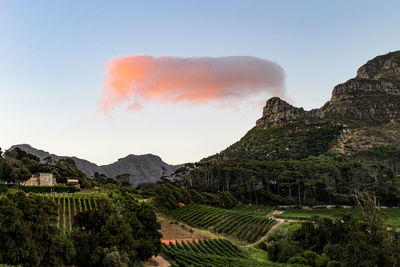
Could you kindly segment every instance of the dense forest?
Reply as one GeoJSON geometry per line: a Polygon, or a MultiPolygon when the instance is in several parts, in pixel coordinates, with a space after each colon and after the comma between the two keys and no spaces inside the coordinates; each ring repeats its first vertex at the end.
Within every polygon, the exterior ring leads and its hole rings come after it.
{"type": "Polygon", "coordinates": [[[394,171],[383,164],[375,162],[364,163],[358,160],[353,160],[343,155],[330,153],[318,157],[314,156],[299,160],[290,159],[286,160],[264,161],[245,159],[229,160],[217,162],[202,162],[192,166],[188,165],[177,171],[177,179],[185,188],[211,192],[220,191],[228,191],[240,201],[246,203],[258,203],[267,205],[282,204],[296,204],[311,205],[324,203],[329,204],[355,204],[351,196],[355,192],[364,191],[374,193],[377,197],[379,205],[398,206],[400,202],[400,188],[394,171]]]}

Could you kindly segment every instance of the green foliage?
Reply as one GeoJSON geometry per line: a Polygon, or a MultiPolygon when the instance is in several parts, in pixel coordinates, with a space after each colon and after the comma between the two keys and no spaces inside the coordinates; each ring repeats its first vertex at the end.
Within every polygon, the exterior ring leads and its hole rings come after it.
{"type": "Polygon", "coordinates": [[[31,175],[31,173],[27,167],[20,161],[15,159],[1,158],[0,159],[0,180],[5,181],[15,182],[16,181],[24,181],[28,179],[31,175]]]}
{"type": "Polygon", "coordinates": [[[315,260],[315,265],[318,267],[323,267],[327,266],[330,260],[328,256],[326,256],[323,252],[320,256],[319,254],[315,260]]]}
{"type": "Polygon", "coordinates": [[[141,260],[147,259],[156,254],[160,251],[161,247],[161,242],[160,240],[162,236],[158,231],[161,227],[157,221],[157,217],[153,209],[149,206],[145,204],[139,204],[133,197],[129,195],[125,195],[123,199],[122,211],[121,213],[129,225],[132,230],[133,236],[141,244],[137,248],[137,258],[141,260]]]}
{"type": "Polygon", "coordinates": [[[58,185],[54,186],[19,186],[19,189],[23,190],[24,192],[41,193],[49,193],[53,192],[60,193],[72,193],[76,192],[76,187],[74,186],[69,186],[58,185]]]}
{"type": "Polygon", "coordinates": [[[179,207],[179,203],[186,204],[194,202],[194,203],[203,204],[219,207],[226,208],[231,208],[237,205],[237,200],[233,196],[233,195],[226,191],[224,192],[211,193],[207,192],[198,192],[194,190],[190,190],[188,191],[185,189],[175,185],[169,181],[162,181],[157,183],[154,189],[155,195],[155,201],[160,209],[161,208],[164,212],[175,209],[179,207]]]}
{"type": "Polygon", "coordinates": [[[282,262],[288,262],[289,259],[295,256],[296,256],[300,249],[296,245],[289,241],[285,239],[279,239],[281,240],[273,241],[271,242],[267,245],[266,250],[268,253],[269,258],[271,261],[282,262]]]}
{"type": "Polygon", "coordinates": [[[8,191],[8,187],[6,186],[4,182],[0,181],[0,193],[6,193],[8,191]]]}
{"type": "Polygon", "coordinates": [[[395,174],[389,167],[382,164],[371,162],[362,162],[348,158],[342,155],[333,153],[327,153],[318,157],[309,157],[298,160],[289,159],[273,160],[262,160],[242,159],[202,162],[184,176],[180,177],[179,182],[188,188],[203,192],[215,192],[219,190],[229,191],[240,202],[269,205],[286,204],[301,204],[314,205],[324,203],[354,205],[353,191],[371,192],[376,194],[379,205],[398,206],[400,202],[400,188],[395,174]]]}
{"type": "Polygon", "coordinates": [[[105,248],[111,248],[115,246],[118,251],[122,251],[132,257],[136,256],[135,248],[139,245],[134,240],[129,226],[123,218],[123,217],[119,215],[115,207],[109,202],[105,200],[99,202],[99,207],[97,210],[85,211],[80,212],[75,218],[75,223],[76,231],[72,233],[75,247],[79,253],[76,255],[76,264],[84,266],[102,266],[102,260],[105,256],[105,248]]]}
{"type": "Polygon", "coordinates": [[[300,256],[293,256],[295,257],[291,257],[288,262],[288,263],[292,264],[296,264],[307,265],[307,260],[300,256]]]}
{"type": "Polygon", "coordinates": [[[0,199],[0,223],[1,227],[0,238],[0,262],[15,265],[20,264],[26,266],[62,266],[70,262],[75,253],[73,245],[71,241],[57,229],[56,225],[57,217],[57,207],[54,201],[38,196],[27,196],[22,192],[15,194],[7,194],[0,199]]]}
{"type": "Polygon", "coordinates": [[[277,241],[281,239],[290,240],[292,240],[295,232],[301,227],[302,227],[302,224],[300,223],[284,223],[282,224],[276,228],[268,235],[267,240],[269,242],[273,241],[277,241]]]}
{"type": "Polygon", "coordinates": [[[328,151],[333,141],[340,133],[342,126],[334,122],[323,120],[317,120],[310,122],[299,120],[298,121],[290,122],[277,127],[271,127],[266,129],[259,127],[255,127],[248,132],[241,140],[227,148],[225,151],[204,160],[227,158],[231,160],[245,159],[258,160],[297,159],[301,159],[310,156],[317,156],[328,151]]]}
{"type": "Polygon", "coordinates": [[[271,260],[282,262],[287,262],[288,258],[294,257],[289,262],[305,263],[299,257],[305,260],[307,265],[312,266],[397,266],[400,262],[400,234],[388,231],[385,222],[387,216],[383,213],[381,209],[376,208],[373,200],[366,198],[361,201],[360,197],[356,196],[360,212],[356,215],[349,213],[338,215],[333,218],[327,218],[315,217],[310,221],[302,223],[300,228],[296,230],[290,235],[281,236],[277,235],[267,244],[266,249],[271,260]]]}
{"type": "Polygon", "coordinates": [[[116,247],[110,248],[112,249],[106,248],[104,250],[104,254],[105,256],[102,262],[105,267],[128,267],[129,261],[129,259],[126,253],[120,253],[116,247]]]}
{"type": "Polygon", "coordinates": [[[81,179],[85,177],[84,173],[76,168],[75,162],[69,158],[61,159],[57,161],[54,161],[50,159],[45,160],[45,163],[41,163],[39,158],[22,150],[18,147],[13,150],[5,152],[5,158],[0,158],[0,179],[10,181],[26,181],[33,173],[42,172],[51,172],[59,183],[66,182],[66,177],[75,177],[81,179]]]}
{"type": "Polygon", "coordinates": [[[128,258],[130,265],[137,261],[147,259],[153,255],[158,253],[161,248],[161,235],[158,231],[160,227],[153,209],[144,204],[140,204],[129,195],[125,195],[122,199],[115,199],[115,205],[113,202],[101,199],[97,199],[96,204],[96,209],[87,211],[80,212],[75,218],[74,228],[72,234],[75,247],[79,252],[76,258],[75,263],[82,266],[111,266],[115,263],[118,266],[126,266],[128,258]]]}
{"type": "MultiPolygon", "coordinates": [[[[287,208],[289,209],[285,209],[284,213],[275,216],[279,218],[285,219],[306,220],[310,220],[316,216],[320,217],[333,218],[341,214],[346,213],[352,213],[353,215],[357,215],[361,212],[358,208],[334,208],[326,209],[321,208],[307,209],[287,208]]],[[[386,208],[382,210],[388,215],[388,219],[385,223],[390,226],[400,227],[400,208],[386,208]]]]}

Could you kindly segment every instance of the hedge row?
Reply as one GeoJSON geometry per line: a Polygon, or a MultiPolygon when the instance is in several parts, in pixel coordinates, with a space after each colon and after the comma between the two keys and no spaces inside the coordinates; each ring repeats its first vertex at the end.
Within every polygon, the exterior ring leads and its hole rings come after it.
{"type": "Polygon", "coordinates": [[[41,193],[49,193],[53,192],[60,193],[72,193],[76,192],[76,187],[74,186],[19,186],[19,190],[20,189],[26,192],[41,193]]]}

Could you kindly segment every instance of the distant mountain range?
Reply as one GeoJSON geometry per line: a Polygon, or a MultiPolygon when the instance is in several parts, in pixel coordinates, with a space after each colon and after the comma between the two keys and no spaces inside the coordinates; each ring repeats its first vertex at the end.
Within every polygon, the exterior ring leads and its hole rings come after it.
{"type": "Polygon", "coordinates": [[[155,182],[162,176],[164,167],[165,171],[165,174],[169,175],[182,165],[170,165],[166,163],[158,156],[150,154],[140,155],[133,155],[131,154],[123,158],[119,159],[115,162],[111,164],[98,166],[98,165],[87,160],[74,157],[60,156],[41,150],[34,148],[28,144],[20,144],[18,145],[14,145],[8,150],[12,150],[17,147],[28,153],[35,155],[43,161],[43,159],[50,156],[54,160],[56,161],[60,159],[69,158],[75,161],[77,168],[85,173],[88,177],[92,177],[95,172],[106,175],[105,176],[113,178],[120,174],[130,174],[130,182],[134,185],[144,182],[155,182]]]}

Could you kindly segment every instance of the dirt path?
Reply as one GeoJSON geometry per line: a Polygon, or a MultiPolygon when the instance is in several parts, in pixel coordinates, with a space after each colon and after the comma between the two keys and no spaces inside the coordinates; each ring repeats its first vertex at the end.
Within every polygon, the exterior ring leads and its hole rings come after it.
{"type": "Polygon", "coordinates": [[[151,261],[155,263],[155,265],[150,263],[146,264],[144,264],[144,267],[151,267],[155,266],[162,267],[168,267],[170,266],[169,262],[164,259],[164,258],[159,255],[157,256],[153,256],[151,259],[151,261]]]}
{"type": "Polygon", "coordinates": [[[282,223],[285,222],[300,222],[305,220],[290,219],[287,219],[277,218],[276,215],[279,215],[284,213],[284,211],[278,210],[274,210],[272,211],[266,216],[269,217],[277,221],[282,223]]]}
{"type": "Polygon", "coordinates": [[[275,220],[276,222],[269,230],[264,236],[254,243],[246,245],[246,246],[243,247],[250,247],[255,246],[264,241],[269,235],[272,231],[285,222],[299,222],[300,220],[285,219],[277,218],[274,216],[277,215],[281,214],[285,211],[278,210],[274,210],[269,213],[265,216],[267,217],[275,220]]]}
{"type": "Polygon", "coordinates": [[[255,246],[262,242],[268,237],[271,232],[284,222],[286,220],[280,219],[276,219],[277,222],[274,224],[264,236],[254,243],[243,246],[246,247],[250,247],[255,246]]]}

